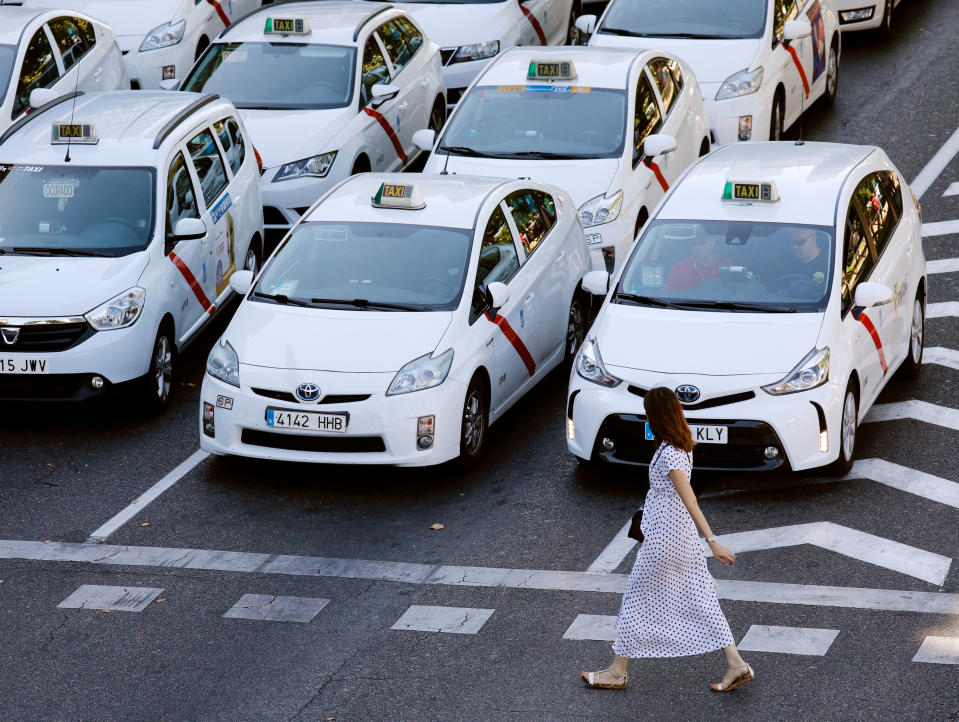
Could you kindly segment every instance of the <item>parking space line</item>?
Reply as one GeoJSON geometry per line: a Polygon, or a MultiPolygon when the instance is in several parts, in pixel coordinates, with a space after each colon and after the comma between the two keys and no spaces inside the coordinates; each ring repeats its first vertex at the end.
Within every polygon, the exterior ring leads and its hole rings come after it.
{"type": "Polygon", "coordinates": [[[86,542],[96,544],[104,542],[111,535],[198,465],[210,455],[206,451],[197,450],[154,485],[91,534],[86,542]]]}
{"type": "Polygon", "coordinates": [[[631,519],[626,522],[613,539],[588,568],[586,571],[592,573],[608,573],[615,570],[636,544],[636,541],[627,536],[631,523],[631,519]]]}
{"type": "Polygon", "coordinates": [[[869,423],[910,418],[950,429],[959,431],[959,410],[914,399],[907,401],[873,405],[862,423],[869,423]]]}
{"type": "Polygon", "coordinates": [[[957,129],[926,164],[910,185],[917,198],[921,197],[935,181],[959,150],[959,129],[957,129]]]}
{"type": "Polygon", "coordinates": [[[881,459],[873,458],[856,461],[851,472],[844,479],[855,479],[864,478],[918,496],[959,509],[959,483],[955,482],[881,459]]]}

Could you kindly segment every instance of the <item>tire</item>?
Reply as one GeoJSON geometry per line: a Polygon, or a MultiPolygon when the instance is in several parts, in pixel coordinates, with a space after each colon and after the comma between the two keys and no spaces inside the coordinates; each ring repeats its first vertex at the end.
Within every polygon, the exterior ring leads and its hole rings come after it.
{"type": "Polygon", "coordinates": [[[822,97],[825,105],[828,107],[834,106],[837,94],[839,75],[839,52],[834,41],[830,46],[827,59],[826,74],[826,84],[825,91],[822,97]]]}
{"type": "Polygon", "coordinates": [[[446,111],[445,106],[441,100],[437,99],[429,116],[428,128],[438,135],[445,122],[446,116],[446,111]]]}
{"type": "Polygon", "coordinates": [[[882,23],[875,31],[875,35],[876,39],[882,42],[888,42],[892,37],[893,0],[885,0],[883,14],[882,23]]]}
{"type": "Polygon", "coordinates": [[[770,141],[778,141],[782,139],[784,128],[784,102],[782,93],[777,90],[774,99],[771,112],[770,123],[770,141]]]}
{"type": "Polygon", "coordinates": [[[910,332],[909,349],[905,360],[902,365],[902,375],[908,378],[916,378],[920,375],[924,345],[924,331],[925,309],[922,296],[918,294],[914,300],[910,332]]]}
{"type": "Polygon", "coordinates": [[[489,413],[488,408],[488,394],[479,374],[474,376],[469,385],[465,396],[460,438],[460,454],[459,461],[465,467],[472,467],[478,464],[484,455],[487,447],[489,413]]]}
{"type": "Polygon", "coordinates": [[[145,413],[152,414],[157,414],[166,409],[169,404],[173,385],[174,369],[174,363],[176,351],[171,326],[167,324],[162,324],[159,330],[152,349],[150,365],[148,372],[141,380],[140,399],[140,406],[145,413]]]}
{"type": "Polygon", "coordinates": [[[252,271],[255,278],[260,269],[261,258],[258,241],[252,240],[248,248],[246,256],[244,260],[243,269],[244,270],[252,271]]]}
{"type": "Polygon", "coordinates": [[[196,62],[200,57],[209,45],[209,40],[204,36],[199,41],[196,49],[195,54],[194,62],[196,62]]]}
{"type": "Polygon", "coordinates": [[[355,161],[351,171],[350,176],[365,172],[370,172],[371,168],[370,167],[369,160],[364,156],[360,156],[355,161]]]}
{"type": "Polygon", "coordinates": [[[585,338],[587,327],[587,306],[584,302],[581,294],[578,290],[574,295],[569,311],[566,344],[565,361],[567,368],[571,368],[574,359],[585,338]]]}
{"type": "Polygon", "coordinates": [[[711,145],[708,138],[704,138],[699,151],[699,157],[703,157],[709,153],[711,149],[711,145]]]}
{"type": "Polygon", "coordinates": [[[648,220],[649,216],[648,212],[644,206],[638,214],[633,236],[632,241],[634,241],[639,234],[645,224],[648,220]]]}
{"type": "Polygon", "coordinates": [[[849,382],[844,395],[840,429],[840,442],[839,455],[832,467],[833,471],[841,475],[847,474],[852,469],[855,453],[855,444],[858,428],[858,399],[854,384],[849,382]]]}

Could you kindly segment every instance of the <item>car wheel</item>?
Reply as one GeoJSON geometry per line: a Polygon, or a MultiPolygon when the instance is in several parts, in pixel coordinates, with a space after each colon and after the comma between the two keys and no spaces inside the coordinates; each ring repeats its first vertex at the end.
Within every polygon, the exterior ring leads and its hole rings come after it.
{"type": "Polygon", "coordinates": [[[783,134],[784,112],[784,104],[782,94],[777,91],[772,106],[770,124],[770,133],[769,140],[773,141],[777,141],[781,140],[783,134]]]}
{"type": "Polygon", "coordinates": [[[370,172],[371,168],[369,162],[365,156],[359,156],[354,163],[351,171],[351,175],[354,175],[365,172],[370,172]]]}
{"type": "Polygon", "coordinates": [[[890,40],[892,36],[892,32],[893,0],[885,0],[882,21],[881,25],[876,30],[876,35],[879,40],[884,41],[890,40]]]}
{"type": "Polygon", "coordinates": [[[478,463],[484,454],[487,443],[488,421],[488,406],[486,390],[479,376],[474,376],[466,392],[461,427],[460,458],[461,463],[466,466],[473,466],[478,463]]]}
{"type": "Polygon", "coordinates": [[[909,351],[902,367],[905,376],[915,378],[920,374],[924,345],[924,321],[925,311],[921,296],[917,294],[914,300],[909,341],[909,351]]]}
{"type": "Polygon", "coordinates": [[[438,134],[442,127],[445,121],[445,107],[441,102],[437,101],[434,105],[429,118],[428,128],[438,134]]]}
{"type": "Polygon", "coordinates": [[[837,473],[843,475],[848,473],[853,465],[855,450],[855,445],[858,427],[858,401],[853,384],[849,383],[846,388],[843,402],[840,431],[840,443],[839,456],[833,465],[833,470],[837,473]]]}
{"type": "Polygon", "coordinates": [[[258,247],[255,241],[251,241],[250,245],[247,251],[243,266],[243,270],[251,271],[255,278],[260,268],[260,260],[258,247]]]}
{"type": "Polygon", "coordinates": [[[171,394],[173,381],[175,348],[172,332],[169,325],[163,325],[158,332],[152,351],[149,370],[142,380],[141,401],[141,407],[148,413],[158,413],[162,411],[168,406],[171,394]]]}
{"type": "Polygon", "coordinates": [[[586,309],[580,294],[576,293],[571,304],[569,312],[566,345],[566,351],[565,360],[568,366],[570,366],[585,338],[587,322],[586,321],[586,309]]]}
{"type": "Polygon", "coordinates": [[[832,106],[835,102],[838,88],[839,70],[839,62],[838,51],[834,42],[830,47],[827,59],[826,78],[826,83],[825,92],[823,96],[824,101],[827,106],[832,106]]]}

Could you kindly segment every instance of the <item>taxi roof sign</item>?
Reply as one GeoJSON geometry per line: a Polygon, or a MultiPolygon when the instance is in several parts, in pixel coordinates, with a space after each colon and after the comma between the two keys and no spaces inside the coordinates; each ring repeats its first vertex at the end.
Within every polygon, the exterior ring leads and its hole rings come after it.
{"type": "Polygon", "coordinates": [[[530,80],[571,80],[577,77],[572,60],[549,61],[532,59],[529,63],[527,77],[530,80]]]}
{"type": "Polygon", "coordinates": [[[744,203],[768,203],[777,202],[781,199],[774,181],[748,181],[732,180],[725,183],[721,200],[744,203]]]}
{"type": "Polygon", "coordinates": [[[311,33],[310,27],[307,19],[303,18],[289,18],[267,17],[265,25],[264,34],[294,35],[306,35],[311,33]]]}
{"type": "Polygon", "coordinates": [[[417,210],[425,208],[426,204],[420,191],[414,184],[398,184],[383,182],[371,200],[372,206],[378,208],[417,210]]]}
{"type": "Polygon", "coordinates": [[[97,144],[99,139],[94,125],[89,123],[61,123],[57,122],[52,124],[51,144],[97,144]]]}

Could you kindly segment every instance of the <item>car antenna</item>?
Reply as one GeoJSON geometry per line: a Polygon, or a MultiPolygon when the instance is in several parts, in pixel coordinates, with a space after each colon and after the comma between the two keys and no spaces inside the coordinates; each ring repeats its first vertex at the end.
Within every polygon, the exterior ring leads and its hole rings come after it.
{"type": "MultiPolygon", "coordinates": [[[[75,90],[73,95],[70,122],[69,124],[72,126],[74,117],[79,80],[80,70],[78,67],[77,72],[75,86],[75,90]]],[[[65,159],[64,162],[67,163],[71,162],[70,151],[72,136],[72,132],[68,137],[68,141],[65,159]]]]}
{"type": "MultiPolygon", "coordinates": [[[[443,175],[448,174],[447,168],[449,159],[452,154],[450,150],[447,150],[446,159],[442,170],[440,174],[443,175]]],[[[439,147],[439,144],[436,146],[439,147]]]]}

